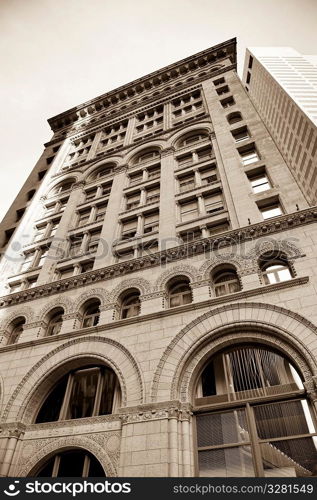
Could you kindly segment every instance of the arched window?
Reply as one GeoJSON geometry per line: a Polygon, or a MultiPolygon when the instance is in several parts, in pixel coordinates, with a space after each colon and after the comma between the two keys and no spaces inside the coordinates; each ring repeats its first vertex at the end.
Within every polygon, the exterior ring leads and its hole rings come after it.
{"type": "Polygon", "coordinates": [[[83,309],[83,315],[82,328],[90,327],[95,326],[99,323],[100,311],[100,300],[98,299],[92,299],[87,302],[84,305],[82,309],[83,309]]]}
{"type": "Polygon", "coordinates": [[[264,284],[271,284],[289,280],[293,278],[293,276],[289,265],[286,256],[277,254],[275,256],[269,253],[260,256],[259,263],[263,278],[264,284]]]}
{"type": "Polygon", "coordinates": [[[241,290],[241,286],[236,270],[232,267],[221,267],[215,269],[212,273],[212,280],[214,291],[216,297],[225,295],[236,292],[241,290]]]}
{"type": "Polygon", "coordinates": [[[160,153],[158,149],[150,149],[148,150],[144,150],[136,155],[133,159],[133,164],[137,164],[145,162],[156,159],[160,157],[160,153]]]}
{"type": "Polygon", "coordinates": [[[49,336],[57,335],[60,331],[62,326],[64,310],[61,308],[56,308],[48,314],[48,322],[46,331],[46,335],[49,336]]]}
{"type": "Polygon", "coordinates": [[[121,395],[119,382],[113,370],[105,366],[87,366],[70,372],[59,381],[47,396],[36,418],[35,423],[40,423],[82,418],[100,415],[107,415],[115,412],[120,405],[121,401],[121,395]]]}
{"type": "Polygon", "coordinates": [[[110,163],[102,166],[95,170],[90,176],[89,180],[91,181],[95,180],[100,179],[109,175],[114,172],[113,171],[115,166],[115,164],[110,163]]]}
{"type": "Polygon", "coordinates": [[[206,139],[208,139],[208,134],[206,131],[202,131],[196,130],[198,131],[192,131],[191,133],[187,134],[181,138],[177,141],[177,147],[183,147],[198,143],[206,139]]]}
{"type": "Polygon", "coordinates": [[[230,113],[227,117],[227,120],[230,125],[232,125],[242,120],[243,120],[242,116],[240,112],[232,112],[234,113],[230,113]]]}
{"type": "Polygon", "coordinates": [[[169,303],[169,307],[171,308],[191,303],[192,301],[192,292],[190,286],[190,281],[186,276],[182,276],[172,279],[167,287],[168,293],[169,303]]]}
{"type": "Polygon", "coordinates": [[[89,452],[79,449],[72,449],[66,451],[60,452],[52,457],[34,473],[32,473],[32,477],[105,477],[104,471],[99,461],[89,452]]]}
{"type": "Polygon", "coordinates": [[[66,180],[62,183],[61,183],[55,187],[51,194],[52,195],[54,196],[65,192],[70,190],[74,183],[74,180],[66,180]]]}
{"type": "Polygon", "coordinates": [[[197,384],[195,404],[197,411],[196,419],[199,475],[207,477],[240,477],[244,476],[277,477],[312,476],[317,462],[317,435],[313,420],[310,406],[306,398],[301,376],[293,364],[283,355],[263,346],[255,345],[240,345],[215,354],[204,367],[197,384]],[[199,406],[204,410],[198,411],[199,406]]]}
{"type": "Polygon", "coordinates": [[[23,317],[18,317],[11,323],[10,328],[10,332],[8,344],[9,345],[17,343],[23,331],[25,323],[25,318],[23,317]]]}
{"type": "Polygon", "coordinates": [[[123,319],[132,317],[140,315],[141,308],[140,297],[140,293],[138,289],[133,289],[128,292],[124,293],[121,299],[121,312],[120,316],[122,320],[123,319]]]}

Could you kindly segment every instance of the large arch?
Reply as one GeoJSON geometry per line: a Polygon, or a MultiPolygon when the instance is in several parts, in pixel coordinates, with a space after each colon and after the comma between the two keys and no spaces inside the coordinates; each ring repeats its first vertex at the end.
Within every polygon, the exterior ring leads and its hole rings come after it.
{"type": "Polygon", "coordinates": [[[34,444],[34,448],[30,447],[28,452],[22,449],[22,460],[16,467],[15,475],[18,477],[26,477],[32,473],[38,465],[39,466],[51,457],[59,452],[74,448],[80,449],[92,453],[102,466],[105,472],[106,476],[110,477],[117,476],[116,468],[104,447],[92,439],[84,436],[65,436],[42,443],[40,439],[34,444]]]}
{"type": "Polygon", "coordinates": [[[131,406],[143,403],[144,382],[139,368],[134,358],[128,350],[118,342],[108,338],[96,336],[91,336],[74,339],[54,349],[36,363],[28,372],[17,386],[3,412],[3,421],[20,421],[28,424],[32,422],[42,402],[56,381],[72,369],[79,367],[84,363],[99,362],[109,365],[114,371],[119,379],[122,395],[122,406],[131,406]]]}
{"type": "Polygon", "coordinates": [[[306,381],[310,381],[313,375],[317,374],[317,361],[312,352],[307,349],[306,344],[315,340],[315,348],[317,352],[317,327],[298,314],[283,308],[269,304],[257,303],[235,303],[226,305],[210,310],[193,321],[180,331],[165,350],[157,367],[152,384],[151,395],[151,401],[159,401],[180,399],[185,402],[190,400],[192,388],[196,374],[204,362],[211,353],[230,344],[246,341],[267,344],[278,349],[291,359],[298,368],[306,381]],[[166,379],[170,379],[170,383],[167,388],[166,379]]]}

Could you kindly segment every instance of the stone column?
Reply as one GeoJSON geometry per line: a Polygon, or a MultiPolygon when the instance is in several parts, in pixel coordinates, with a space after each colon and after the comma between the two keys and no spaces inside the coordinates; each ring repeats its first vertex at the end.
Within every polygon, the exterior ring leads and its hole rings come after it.
{"type": "Polygon", "coordinates": [[[164,105],[163,116],[163,129],[166,130],[170,129],[171,127],[171,120],[172,116],[171,109],[171,102],[169,102],[164,105]]]}
{"type": "Polygon", "coordinates": [[[67,235],[69,230],[72,226],[73,221],[76,216],[75,210],[77,205],[82,202],[84,197],[83,190],[84,182],[80,182],[73,185],[67,204],[56,232],[52,241],[50,249],[40,272],[37,284],[41,285],[52,280],[56,265],[63,257],[67,241],[67,235]]]}
{"type": "Polygon", "coordinates": [[[114,176],[106,214],[103,225],[94,265],[94,269],[98,269],[115,263],[115,257],[113,253],[113,244],[116,240],[118,229],[118,215],[120,211],[120,207],[123,194],[123,190],[125,186],[126,174],[126,169],[122,168],[119,172],[118,170],[114,176]]]}
{"type": "Polygon", "coordinates": [[[127,146],[127,145],[131,144],[135,127],[136,116],[135,118],[135,116],[131,118],[130,117],[128,124],[125,137],[124,139],[123,146],[127,146]]]}
{"type": "Polygon", "coordinates": [[[164,196],[160,196],[160,210],[159,233],[159,249],[164,250],[178,245],[178,240],[176,234],[176,213],[175,190],[174,163],[173,148],[170,148],[163,151],[161,157],[161,189],[164,189],[164,196]]]}
{"type": "Polygon", "coordinates": [[[213,119],[213,123],[215,135],[212,135],[212,143],[216,158],[217,164],[223,187],[223,191],[230,216],[231,223],[234,228],[248,225],[248,218],[254,223],[262,221],[262,216],[255,203],[250,196],[250,192],[249,185],[245,177],[243,166],[240,161],[236,146],[233,141],[229,125],[227,121],[226,116],[231,110],[223,109],[219,102],[219,97],[211,80],[206,80],[202,84],[208,110],[213,119]]]}
{"type": "Polygon", "coordinates": [[[86,160],[88,161],[95,157],[98,146],[99,145],[102,134],[102,131],[98,132],[97,132],[94,138],[86,160]]]}
{"type": "Polygon", "coordinates": [[[17,428],[13,429],[8,429],[5,444],[4,442],[5,450],[0,470],[0,477],[8,477],[11,465],[14,458],[14,455],[18,441],[22,438],[24,434],[24,430],[17,428]]]}

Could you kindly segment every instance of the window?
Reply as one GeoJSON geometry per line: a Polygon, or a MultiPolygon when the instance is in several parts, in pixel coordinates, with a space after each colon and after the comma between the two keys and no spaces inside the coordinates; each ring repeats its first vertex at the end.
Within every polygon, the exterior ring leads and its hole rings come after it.
{"type": "Polygon", "coordinates": [[[90,260],[90,261],[81,262],[80,267],[80,272],[83,273],[88,272],[92,270],[93,270],[94,262],[94,260],[90,260]]]}
{"type": "Polygon", "coordinates": [[[262,214],[264,220],[282,215],[283,213],[282,209],[279,203],[273,203],[273,204],[265,206],[259,207],[262,214]]]}
{"type": "Polygon", "coordinates": [[[10,327],[8,345],[15,344],[17,343],[23,331],[25,323],[25,318],[23,317],[18,317],[11,323],[10,327]]]}
{"type": "Polygon", "coordinates": [[[159,184],[158,186],[149,188],[146,191],[146,203],[158,203],[160,199],[160,189],[159,184]]]}
{"type": "Polygon", "coordinates": [[[97,205],[96,210],[95,220],[96,222],[104,220],[105,214],[106,216],[107,203],[108,202],[97,205]]]}
{"type": "Polygon", "coordinates": [[[38,260],[37,267],[42,267],[47,256],[50,248],[48,245],[47,247],[43,248],[40,249],[39,255],[39,259],[35,259],[38,260]]]}
{"type": "Polygon", "coordinates": [[[230,267],[226,268],[222,268],[214,270],[212,274],[212,280],[214,291],[216,297],[221,296],[240,291],[241,287],[239,279],[235,269],[230,267]]]}
{"type": "Polygon", "coordinates": [[[151,233],[157,230],[158,230],[159,222],[159,213],[157,212],[152,212],[154,213],[146,214],[144,216],[144,225],[143,232],[144,234],[151,233]]]}
{"type": "Polygon", "coordinates": [[[10,290],[9,294],[10,293],[14,293],[20,291],[22,288],[22,282],[17,282],[15,283],[11,283],[9,284],[10,290]]]}
{"type": "Polygon", "coordinates": [[[135,289],[128,292],[123,295],[121,299],[121,319],[124,319],[137,316],[140,314],[141,309],[140,296],[140,291],[135,289]]]}
{"type": "Polygon", "coordinates": [[[140,183],[143,181],[143,171],[132,174],[129,175],[130,181],[130,185],[132,185],[140,183]]]}
{"type": "Polygon", "coordinates": [[[70,180],[62,183],[55,187],[52,193],[52,195],[57,195],[70,190],[74,183],[74,181],[70,180]]]}
{"type": "Polygon", "coordinates": [[[224,209],[224,207],[222,193],[213,193],[215,194],[206,195],[204,198],[205,205],[205,209],[207,214],[213,214],[218,212],[224,209]]]}
{"type": "Polygon", "coordinates": [[[50,336],[57,335],[60,331],[62,326],[64,310],[62,308],[58,308],[50,312],[48,319],[48,323],[46,331],[46,336],[50,336]]]}
{"type": "Polygon", "coordinates": [[[197,198],[193,200],[187,201],[180,204],[181,214],[181,218],[182,222],[187,222],[185,221],[191,220],[197,217],[198,217],[198,203],[197,198]]]}
{"type": "Polygon", "coordinates": [[[238,150],[241,158],[241,160],[244,166],[246,166],[256,162],[260,160],[260,158],[256,150],[254,145],[251,145],[246,148],[240,149],[238,150]]]}
{"type": "Polygon", "coordinates": [[[239,112],[233,112],[235,113],[231,113],[227,116],[227,120],[230,125],[232,125],[242,120],[243,119],[241,113],[239,112]]]}
{"type": "Polygon", "coordinates": [[[250,138],[250,135],[248,131],[247,127],[244,127],[234,130],[231,132],[234,139],[236,143],[237,143],[241,142],[250,138]]]}
{"type": "Polygon", "coordinates": [[[263,278],[265,284],[271,284],[291,280],[293,277],[290,267],[287,260],[286,256],[277,254],[275,256],[269,253],[261,256],[259,263],[263,278]]]}
{"type": "Polygon", "coordinates": [[[90,217],[91,209],[89,208],[80,212],[79,215],[77,224],[78,226],[82,226],[88,223],[90,217]]]}
{"type": "Polygon", "coordinates": [[[217,89],[216,90],[218,95],[222,95],[227,93],[229,92],[229,88],[226,84],[225,86],[220,87],[217,89]]]}
{"type": "Polygon", "coordinates": [[[227,108],[233,106],[235,103],[234,99],[231,95],[231,97],[229,97],[220,101],[221,104],[223,108],[227,108]]]}
{"type": "Polygon", "coordinates": [[[271,186],[267,176],[265,172],[262,173],[257,175],[252,175],[248,176],[252,189],[254,193],[258,193],[271,189],[271,186]]]}
{"type": "Polygon", "coordinates": [[[225,79],[223,77],[218,79],[214,81],[213,82],[216,87],[217,86],[225,83],[225,79]]]}
{"type": "Polygon", "coordinates": [[[101,231],[94,231],[96,232],[91,232],[89,235],[89,240],[88,245],[87,252],[92,253],[96,252],[97,250],[100,239],[101,231]]]}
{"type": "Polygon", "coordinates": [[[34,189],[30,190],[27,194],[27,201],[30,201],[33,197],[36,192],[36,191],[37,190],[34,189]]]}
{"type": "Polygon", "coordinates": [[[122,232],[121,239],[124,240],[130,239],[135,237],[136,236],[137,228],[137,218],[134,218],[127,221],[123,221],[122,224],[122,232]]]}
{"type": "Polygon", "coordinates": [[[22,208],[16,211],[16,221],[18,221],[22,218],[24,213],[25,213],[26,207],[25,207],[23,208],[22,208]]]}
{"type": "Polygon", "coordinates": [[[304,388],[301,376],[291,362],[281,354],[263,346],[244,344],[215,354],[206,364],[198,381],[195,404],[196,408],[209,406],[209,409],[198,413],[196,418],[199,474],[206,477],[282,477],[297,477],[314,475],[314,468],[317,462],[316,433],[308,402],[303,395],[304,388]],[[279,395],[293,394],[293,399],[289,400],[284,397],[279,401],[279,395]],[[213,405],[221,403],[223,410],[212,410],[213,405]]]}
{"type": "Polygon", "coordinates": [[[83,308],[83,315],[82,328],[85,328],[95,326],[99,323],[100,311],[100,301],[97,299],[92,299],[85,304],[83,308]]]}
{"type": "Polygon", "coordinates": [[[161,155],[160,154],[158,150],[153,150],[151,151],[143,152],[137,155],[134,160],[133,164],[141,163],[156,159],[157,158],[161,155]]]}
{"type": "Polygon", "coordinates": [[[36,423],[51,422],[61,420],[77,419],[99,415],[107,415],[112,413],[116,410],[120,403],[120,390],[118,380],[113,370],[105,366],[87,366],[71,372],[58,381],[58,382],[48,395],[36,418],[36,423]]]}
{"type": "Polygon", "coordinates": [[[126,200],[126,210],[130,210],[136,208],[140,205],[140,201],[141,193],[142,192],[138,191],[137,192],[127,195],[126,200]]]}
{"type": "Polygon", "coordinates": [[[171,308],[191,303],[192,301],[192,292],[190,286],[190,280],[186,277],[177,277],[170,282],[167,287],[168,293],[169,303],[169,307],[171,308]]]}
{"type": "Polygon", "coordinates": [[[22,272],[26,271],[32,267],[34,267],[33,265],[36,253],[37,252],[33,251],[26,254],[25,254],[24,258],[24,262],[23,262],[21,267],[20,272],[22,272]]]}
{"type": "Polygon", "coordinates": [[[198,240],[199,239],[202,237],[202,233],[200,229],[201,228],[194,228],[192,229],[180,234],[180,238],[181,238],[183,243],[187,243],[198,240]]]}
{"type": "Polygon", "coordinates": [[[251,79],[251,74],[248,70],[247,74],[246,83],[249,84],[251,79]]]}
{"type": "Polygon", "coordinates": [[[156,167],[153,168],[149,169],[148,170],[148,178],[149,180],[154,179],[160,177],[160,166],[156,167]]]}
{"type": "Polygon", "coordinates": [[[73,276],[74,272],[74,268],[72,267],[66,267],[68,268],[59,269],[58,271],[59,275],[59,279],[63,279],[68,278],[73,276]]]}
{"type": "Polygon", "coordinates": [[[195,188],[195,175],[192,173],[191,173],[183,176],[179,177],[179,189],[180,193],[185,192],[187,191],[195,188]]]}
{"type": "Polygon", "coordinates": [[[198,143],[206,139],[208,139],[208,135],[205,131],[199,132],[195,131],[193,134],[193,132],[179,140],[177,144],[179,148],[180,147],[183,147],[198,143]]]}
{"type": "Polygon", "coordinates": [[[97,188],[93,188],[91,189],[86,191],[86,197],[85,201],[87,201],[85,202],[93,200],[96,196],[97,192],[97,188]]]}
{"type": "Polygon", "coordinates": [[[253,63],[253,58],[250,54],[249,60],[248,69],[252,69],[253,63]]]}
{"type": "Polygon", "coordinates": [[[216,167],[215,165],[211,165],[206,168],[202,169],[199,170],[202,185],[204,186],[217,182],[218,178],[217,177],[217,172],[216,167]]]}
{"type": "Polygon", "coordinates": [[[32,477],[105,477],[104,470],[99,462],[91,453],[77,449],[72,449],[57,454],[52,457],[36,472],[32,473],[32,477]]]}
{"type": "Polygon", "coordinates": [[[204,161],[211,158],[212,156],[212,149],[211,147],[207,147],[202,149],[198,151],[197,150],[198,161],[204,161]]]}
{"type": "Polygon", "coordinates": [[[39,172],[38,175],[38,179],[39,181],[42,180],[47,172],[47,170],[43,170],[39,172]]]}

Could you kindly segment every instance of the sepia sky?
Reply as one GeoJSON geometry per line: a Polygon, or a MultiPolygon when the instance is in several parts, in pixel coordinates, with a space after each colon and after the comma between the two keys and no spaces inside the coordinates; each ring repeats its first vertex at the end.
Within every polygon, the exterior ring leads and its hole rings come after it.
{"type": "Polygon", "coordinates": [[[304,54],[317,54],[317,0],[109,0],[0,0],[1,125],[0,172],[0,221],[18,192],[43,150],[43,145],[52,135],[46,120],[65,110],[178,60],[234,37],[238,38],[238,70],[241,75],[245,46],[291,46],[304,54]]]}

